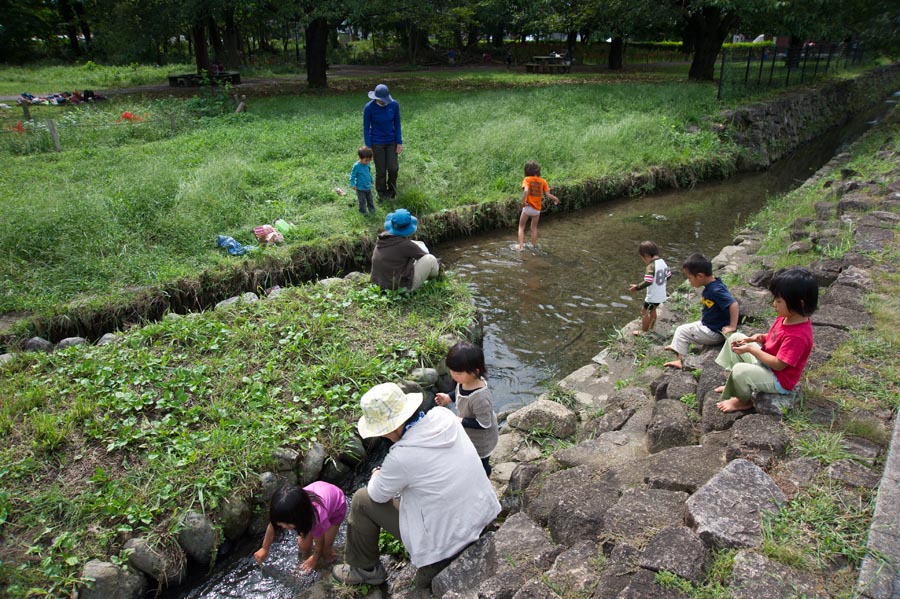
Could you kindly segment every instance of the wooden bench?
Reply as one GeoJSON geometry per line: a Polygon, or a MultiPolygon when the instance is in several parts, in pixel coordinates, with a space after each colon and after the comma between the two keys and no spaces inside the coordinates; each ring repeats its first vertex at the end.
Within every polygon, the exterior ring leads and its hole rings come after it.
{"type": "Polygon", "coordinates": [[[571,65],[561,64],[535,63],[525,63],[527,73],[559,74],[568,73],[571,71],[571,65]]]}
{"type": "Polygon", "coordinates": [[[202,85],[205,80],[215,85],[224,82],[230,83],[234,85],[240,84],[240,73],[236,71],[227,71],[212,75],[201,76],[195,73],[172,75],[168,75],[168,82],[171,87],[193,87],[202,85]]]}

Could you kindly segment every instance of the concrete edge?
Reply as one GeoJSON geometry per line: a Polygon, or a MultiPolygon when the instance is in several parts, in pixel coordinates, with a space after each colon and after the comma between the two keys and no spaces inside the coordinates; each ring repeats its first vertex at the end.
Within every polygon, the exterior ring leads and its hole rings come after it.
{"type": "Polygon", "coordinates": [[[875,511],[869,532],[867,547],[870,554],[863,559],[857,584],[857,595],[869,599],[893,599],[900,598],[900,409],[894,416],[894,429],[877,495],[875,511]]]}

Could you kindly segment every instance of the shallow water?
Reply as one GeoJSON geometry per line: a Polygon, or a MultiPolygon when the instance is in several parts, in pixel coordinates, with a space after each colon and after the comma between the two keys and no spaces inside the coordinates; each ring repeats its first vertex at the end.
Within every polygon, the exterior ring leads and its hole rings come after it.
{"type": "MultiPolygon", "coordinates": [[[[711,258],[732,241],[734,230],[762,208],[768,198],[794,189],[878,119],[889,105],[881,105],[818,139],[764,172],[738,175],[726,181],[605,204],[574,213],[547,215],[540,221],[538,247],[515,251],[516,230],[486,233],[435,247],[433,251],[468,283],[485,318],[484,348],[497,412],[528,404],[545,390],[545,384],[589,363],[615,329],[638,317],[645,292],[630,293],[627,286],[641,280],[645,266],[637,255],[637,244],[646,239],[654,240],[673,272],[669,290],[681,283],[680,265],[691,252],[702,252],[711,258]]],[[[260,540],[245,541],[219,560],[210,576],[193,571],[191,578],[179,588],[165,591],[163,599],[300,599],[309,595],[307,588],[330,570],[303,577],[296,572],[297,546],[293,532],[278,537],[264,566],[257,566],[252,556],[260,540]]],[[[346,484],[348,494],[365,483],[365,475],[346,484]]],[[[334,545],[344,545],[346,526],[344,522],[334,545]]]]}
{"type": "Polygon", "coordinates": [[[516,233],[514,229],[477,235],[435,248],[435,253],[468,283],[485,318],[484,346],[496,411],[502,411],[527,404],[545,390],[546,383],[559,378],[590,362],[614,331],[639,316],[645,292],[630,293],[627,286],[641,281],[645,265],[637,255],[638,243],[653,239],[674,274],[668,283],[670,292],[684,280],[679,266],[690,253],[701,252],[711,258],[732,241],[735,229],[763,207],[767,198],[793,190],[866,128],[877,114],[867,113],[813,142],[765,172],[742,174],[727,180],[633,199],[619,200],[569,214],[544,215],[538,226],[538,247],[515,251],[516,233]]]}

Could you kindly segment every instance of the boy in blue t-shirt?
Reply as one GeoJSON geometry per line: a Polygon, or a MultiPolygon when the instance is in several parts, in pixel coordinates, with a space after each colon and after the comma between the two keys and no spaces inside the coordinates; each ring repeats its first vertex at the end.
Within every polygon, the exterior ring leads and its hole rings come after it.
{"type": "Polygon", "coordinates": [[[354,165],[351,171],[350,178],[350,187],[356,191],[357,195],[359,212],[364,215],[367,214],[375,214],[375,208],[371,189],[373,180],[370,169],[370,162],[372,161],[373,151],[368,147],[363,146],[358,149],[358,155],[359,159],[354,165]]]}
{"type": "Polygon", "coordinates": [[[664,348],[678,354],[678,359],[664,364],[665,367],[683,368],[683,358],[688,352],[690,343],[702,345],[718,345],[723,343],[726,336],[737,329],[739,314],[739,305],[720,278],[712,276],[712,264],[703,254],[693,254],[682,264],[682,270],[692,287],[703,287],[702,298],[702,313],[700,321],[683,324],[677,327],[671,344],[664,348]]]}

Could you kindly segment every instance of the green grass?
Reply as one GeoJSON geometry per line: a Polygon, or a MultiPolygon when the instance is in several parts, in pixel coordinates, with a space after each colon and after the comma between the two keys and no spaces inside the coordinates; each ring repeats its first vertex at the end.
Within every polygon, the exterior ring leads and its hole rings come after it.
{"type": "MultiPolygon", "coordinates": [[[[361,138],[361,112],[366,96],[356,93],[252,99],[250,113],[244,115],[196,116],[217,113],[219,99],[143,101],[121,99],[56,116],[63,152],[54,153],[40,112],[36,133],[0,133],[0,154],[8,165],[0,175],[0,278],[3,282],[0,311],[56,309],[71,299],[114,294],[130,288],[171,280],[230,260],[213,245],[216,234],[231,235],[243,243],[253,242],[252,227],[283,217],[300,225],[292,243],[377,230],[386,207],[373,222],[360,219],[350,200],[331,191],[336,186],[345,187],[361,138]],[[140,116],[142,122],[121,122],[124,110],[140,116]],[[171,130],[170,115],[176,116],[176,132],[171,130]]],[[[621,176],[655,166],[730,164],[733,148],[722,144],[708,127],[690,134],[685,127],[702,124],[717,111],[712,87],[670,82],[548,84],[512,89],[447,90],[446,80],[430,81],[442,91],[406,91],[402,82],[391,89],[402,105],[405,149],[401,157],[400,196],[394,206],[413,205],[423,212],[516,196],[525,159],[537,159],[552,186],[606,176],[621,176]]]]}
{"type": "Polygon", "coordinates": [[[166,76],[171,73],[191,73],[196,71],[196,66],[192,64],[175,64],[160,66],[134,64],[118,66],[100,65],[90,61],[81,65],[57,65],[47,64],[24,66],[0,66],[0,95],[18,95],[24,92],[41,95],[66,91],[70,92],[91,89],[96,91],[145,85],[166,83],[166,76]]]}
{"type": "Polygon", "coordinates": [[[127,333],[120,344],[74,348],[50,354],[23,354],[3,368],[0,388],[0,514],[0,589],[8,584],[11,597],[25,596],[32,585],[56,596],[68,594],[86,560],[119,553],[122,533],[137,533],[172,539],[167,517],[194,506],[214,514],[223,498],[245,493],[270,464],[272,450],[285,445],[303,452],[314,442],[322,443],[331,457],[337,457],[355,431],[360,395],[373,384],[400,379],[414,367],[436,363],[447,352],[440,335],[464,330],[475,312],[465,287],[451,280],[430,282],[414,295],[384,292],[357,281],[330,287],[307,285],[288,290],[285,297],[187,317],[167,319],[127,333]]]}

